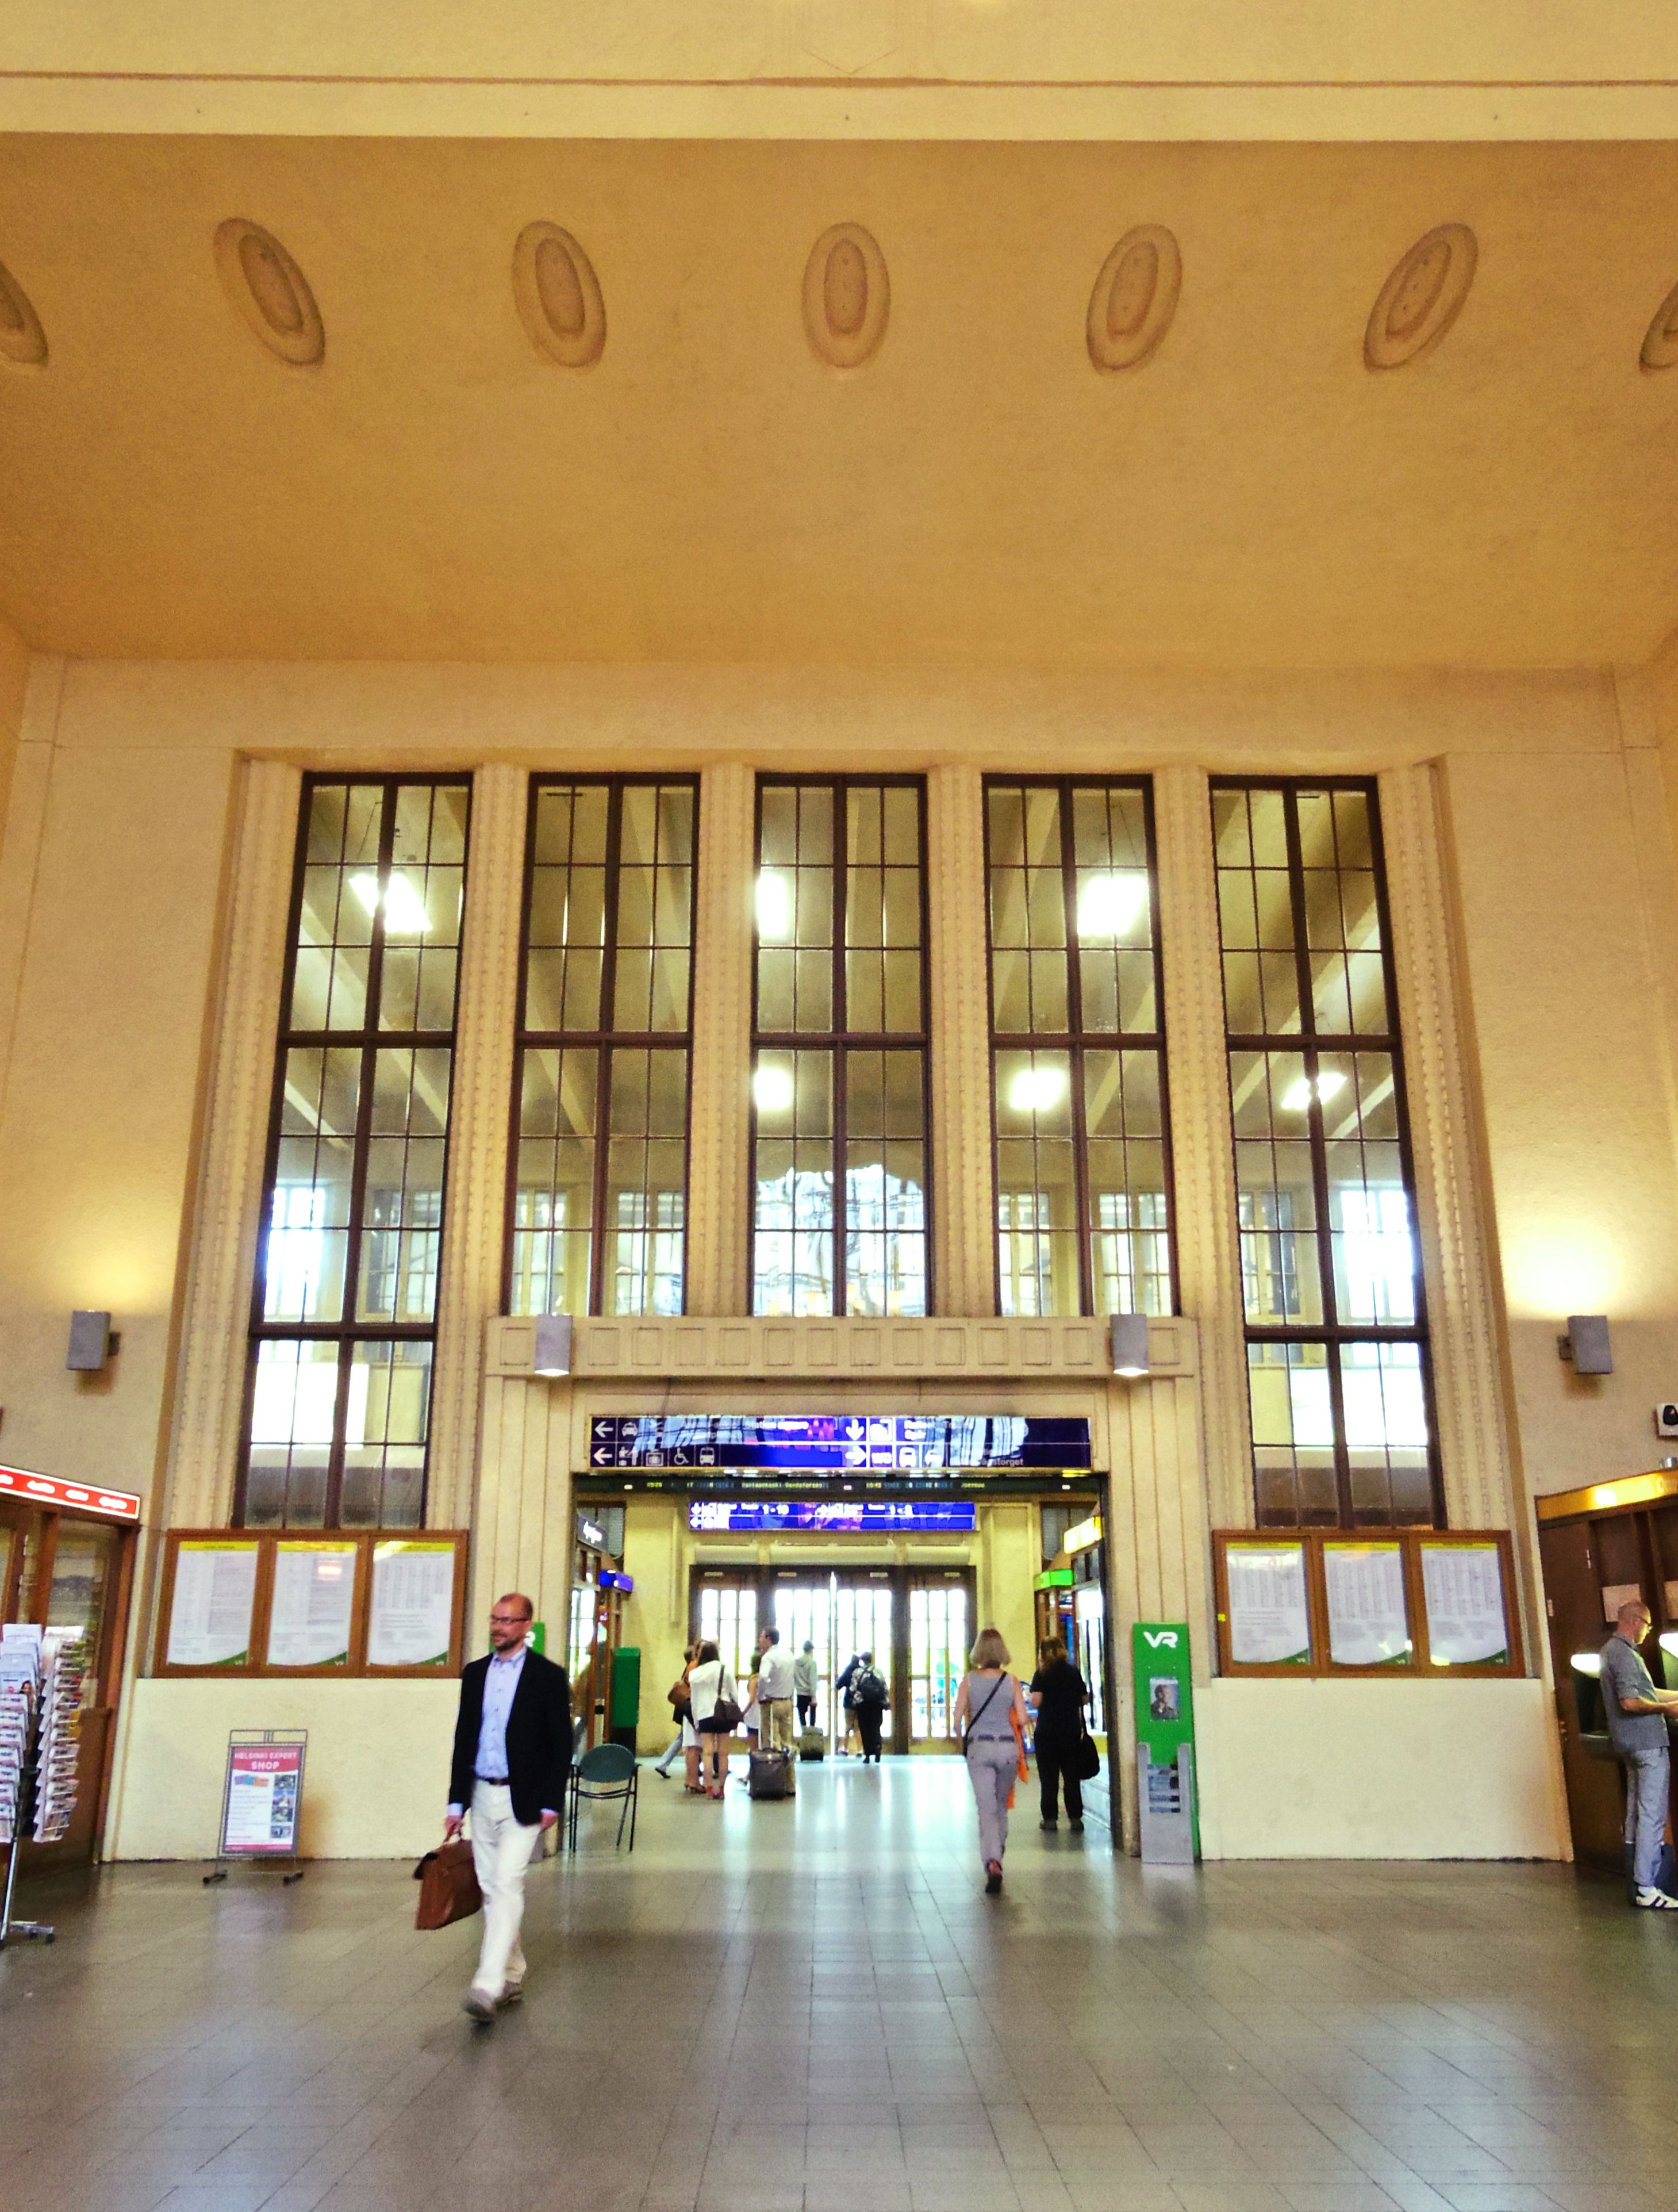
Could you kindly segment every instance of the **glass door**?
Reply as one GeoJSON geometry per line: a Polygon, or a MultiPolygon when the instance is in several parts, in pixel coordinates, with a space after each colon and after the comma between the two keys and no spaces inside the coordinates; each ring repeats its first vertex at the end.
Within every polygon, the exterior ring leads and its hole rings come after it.
{"type": "Polygon", "coordinates": [[[1091,1735],[1105,1739],[1106,1732],[1106,1692],[1105,1595],[1101,1582],[1077,1585],[1074,1592],[1075,1647],[1071,1655],[1092,1694],[1087,1712],[1087,1723],[1091,1735]]]}
{"type": "Polygon", "coordinates": [[[833,1742],[831,1728],[834,1665],[833,1651],[833,1574],[827,1573],[815,1579],[778,1583],[774,1591],[774,1626],[779,1630],[783,1648],[799,1658],[807,1642],[812,1644],[817,1665],[816,1724],[828,1733],[830,1747],[833,1742]]]}
{"type": "Polygon", "coordinates": [[[972,1641],[972,1605],[967,1576],[918,1577],[912,1579],[909,1593],[909,1737],[912,1747],[955,1746],[952,1713],[972,1641]]]}
{"type": "MultiPolygon", "coordinates": [[[[889,1570],[881,1570],[867,1575],[833,1576],[832,1675],[835,1680],[853,1658],[871,1650],[875,1666],[895,1691],[894,1616],[894,1593],[889,1570]]],[[[847,1748],[860,1749],[860,1738],[847,1739],[851,1718],[836,1686],[830,1691],[827,1703],[829,1738],[835,1753],[847,1748]]],[[[894,1733],[895,1712],[887,1716],[887,1725],[894,1733]]]]}
{"type": "Polygon", "coordinates": [[[754,1669],[759,1627],[758,1609],[759,1592],[754,1580],[722,1576],[707,1576],[699,1583],[695,1632],[700,1638],[716,1642],[724,1664],[735,1677],[743,1707],[745,1686],[754,1669]]]}

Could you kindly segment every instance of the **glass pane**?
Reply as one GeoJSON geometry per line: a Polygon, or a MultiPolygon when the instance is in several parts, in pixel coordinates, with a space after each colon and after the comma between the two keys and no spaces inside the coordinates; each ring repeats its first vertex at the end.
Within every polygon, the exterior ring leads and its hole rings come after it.
{"type": "Polygon", "coordinates": [[[1420,1346],[1414,1343],[1349,1343],[1340,1347],[1341,1376],[1352,1492],[1353,1519],[1355,1525],[1430,1525],[1433,1514],[1428,1419],[1420,1346]]]}
{"type": "Polygon", "coordinates": [[[445,1047],[380,1049],[376,1054],[363,1208],[359,1318],[424,1323],[434,1317],[440,1249],[445,1155],[452,1055],[445,1047]]]}
{"type": "Polygon", "coordinates": [[[1026,1315],[1076,1314],[1081,1309],[1078,1248],[1080,1243],[1072,1127],[1070,1054],[1063,1050],[998,1050],[995,1056],[999,1279],[1003,1313],[1026,1315]]]}
{"type": "Polygon", "coordinates": [[[1339,1510],[1328,1347],[1320,1344],[1251,1343],[1248,1347],[1257,1525],[1262,1526],[1337,1526],[1339,1510]]]}
{"type": "Polygon", "coordinates": [[[612,1054],[602,1310],[619,1314],[678,1313],[682,1310],[686,1181],[687,1054],[680,1051],[646,1051],[620,1047],[612,1054]]]}
{"type": "Polygon", "coordinates": [[[827,1314],[834,1311],[833,1056],[829,1051],[763,1049],[756,1055],[753,1082],[754,1119],[754,1313],[773,1315],[827,1314]]]}
{"type": "Polygon", "coordinates": [[[1294,1053],[1232,1052],[1229,1060],[1236,1159],[1239,1224],[1245,1313],[1249,1322],[1268,1325],[1314,1323],[1324,1319],[1310,1120],[1312,1095],[1302,1056],[1294,1053]]]}
{"type": "Polygon", "coordinates": [[[251,1421],[245,1522],[253,1526],[320,1526],[324,1524],[328,1474],[339,1383],[340,1346],[336,1342],[270,1340],[258,1343],[251,1421]]]}
{"type": "Polygon", "coordinates": [[[88,1705],[99,1704],[101,1687],[99,1663],[101,1637],[116,1571],[118,1537],[114,1528],[60,1517],[56,1533],[45,1624],[76,1629],[87,1648],[87,1670],[82,1681],[80,1703],[88,1705]]]}
{"type": "Polygon", "coordinates": [[[1399,1147],[1394,1064],[1387,1054],[1322,1054],[1316,1084],[1321,1103],[1329,1188],[1330,1230],[1337,1316],[1341,1321],[1401,1326],[1414,1322],[1419,1261],[1399,1147]]]}
{"type": "Polygon", "coordinates": [[[860,1315],[921,1315],[927,1311],[927,1252],[924,1127],[924,1060],[920,1051],[852,1051],[846,1054],[846,1311],[860,1315]]]}
{"type": "Polygon", "coordinates": [[[760,786],[760,866],[755,893],[760,1030],[831,1031],[834,1019],[833,988],[834,815],[833,787],[821,785],[790,787],[760,786]]]}
{"type": "Polygon", "coordinates": [[[342,1317],[355,1138],[363,1055],[358,1048],[293,1047],[284,1056],[280,1106],[281,1131],[263,1257],[264,1318],[328,1322],[342,1317]]]}
{"type": "Polygon", "coordinates": [[[522,1058],[519,1130],[515,1169],[510,1311],[518,1314],[561,1312],[581,1314],[588,1311],[597,1130],[599,1052],[593,1048],[526,1048],[522,1058]]]}
{"type": "Polygon", "coordinates": [[[993,1028],[1000,1033],[1064,1032],[1069,1024],[1069,973],[1059,792],[1054,789],[992,786],[988,791],[993,1028]]]}
{"type": "Polygon", "coordinates": [[[421,1525],[433,1348],[428,1341],[400,1340],[393,1342],[359,1342],[350,1345],[341,1519],[342,1526],[400,1528],[421,1525]]]}
{"type": "Polygon", "coordinates": [[[1099,1314],[1140,1312],[1166,1314],[1172,1310],[1171,1266],[1160,1055],[1151,1051],[1089,1051],[1083,1057],[1083,1079],[1087,1158],[1088,1218],[1095,1310],[1099,1314]]]}

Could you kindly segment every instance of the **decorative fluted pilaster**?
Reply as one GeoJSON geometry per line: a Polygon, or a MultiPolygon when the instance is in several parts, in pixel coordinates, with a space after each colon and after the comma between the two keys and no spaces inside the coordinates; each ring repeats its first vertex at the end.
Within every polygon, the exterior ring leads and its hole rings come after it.
{"type": "Polygon", "coordinates": [[[1492,1283],[1488,1199],[1482,1182],[1467,1071],[1470,1062],[1452,940],[1444,860],[1445,830],[1435,770],[1425,763],[1385,770],[1378,781],[1402,1036],[1440,1449],[1449,1523],[1458,1528],[1499,1528],[1514,1525],[1514,1495],[1492,1283]]]}
{"type": "Polygon", "coordinates": [[[247,762],[240,771],[239,835],[230,920],[220,989],[204,1149],[196,1206],[181,1350],[181,1379],[166,1509],[170,1526],[213,1526],[229,1519],[239,1451],[249,1317],[262,1200],[262,1184],[300,790],[300,772],[282,763],[247,762]]]}
{"type": "Polygon", "coordinates": [[[1167,766],[1154,777],[1178,1266],[1183,1308],[1199,1324],[1206,1492],[1213,1527],[1245,1527],[1253,1520],[1251,1434],[1215,881],[1208,779],[1203,770],[1185,763],[1167,766]]]}
{"type": "Polygon", "coordinates": [[[749,764],[730,761],[706,769],[701,775],[688,1194],[687,1311],[701,1316],[742,1315],[748,1310],[748,1255],[750,1026],[755,783],[749,764]]]}
{"type": "Polygon", "coordinates": [[[428,1525],[451,1528],[472,1524],[477,1475],[485,1326],[500,1310],[518,957],[529,781],[524,769],[494,763],[474,773],[450,1118],[447,1181],[439,1280],[438,1331],[433,1364],[427,1510],[428,1525]]]}
{"type": "Polygon", "coordinates": [[[978,1317],[994,1313],[994,1176],[991,1139],[983,785],[978,769],[955,764],[933,769],[928,780],[928,823],[935,1299],[938,1313],[978,1317]]]}

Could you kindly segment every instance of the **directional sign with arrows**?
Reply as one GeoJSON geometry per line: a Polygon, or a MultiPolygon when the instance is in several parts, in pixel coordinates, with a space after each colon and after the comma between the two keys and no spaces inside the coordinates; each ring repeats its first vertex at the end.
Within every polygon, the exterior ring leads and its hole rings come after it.
{"type": "Polygon", "coordinates": [[[1085,1471],[1091,1466],[1089,1425],[1086,1419],[1001,1415],[601,1415],[591,1421],[589,1455],[592,1468],[855,1472],[909,1477],[970,1471],[1085,1471]]]}

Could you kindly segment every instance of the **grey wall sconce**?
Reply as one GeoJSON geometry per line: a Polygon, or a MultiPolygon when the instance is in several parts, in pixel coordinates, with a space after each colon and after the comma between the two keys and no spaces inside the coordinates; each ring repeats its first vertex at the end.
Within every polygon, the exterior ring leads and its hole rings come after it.
{"type": "Polygon", "coordinates": [[[1583,1375],[1607,1375],[1614,1371],[1608,1316],[1601,1315],[1576,1315],[1567,1316],[1566,1333],[1558,1338],[1559,1357],[1572,1362],[1576,1373],[1583,1375]]]}
{"type": "Polygon", "coordinates": [[[1147,1376],[1150,1371],[1148,1316],[1142,1314],[1126,1314],[1110,1316],[1110,1340],[1112,1370],[1118,1376],[1132,1378],[1147,1376]]]}
{"type": "Polygon", "coordinates": [[[572,1372],[573,1339],[573,1317],[568,1314],[536,1316],[534,1332],[533,1371],[539,1376],[563,1376],[572,1372]]]}
{"type": "Polygon", "coordinates": [[[77,1310],[72,1312],[66,1362],[68,1370],[94,1372],[100,1370],[120,1346],[120,1336],[111,1330],[109,1311],[77,1310]]]}

